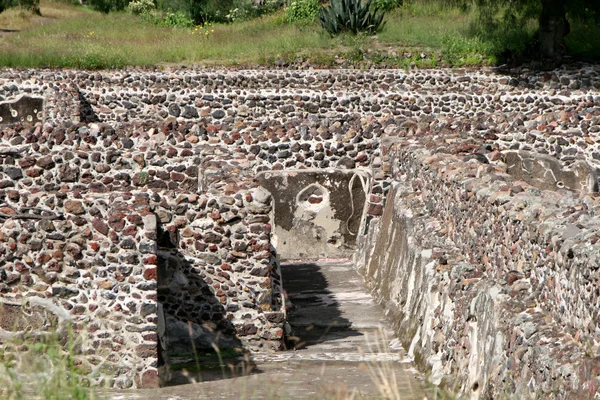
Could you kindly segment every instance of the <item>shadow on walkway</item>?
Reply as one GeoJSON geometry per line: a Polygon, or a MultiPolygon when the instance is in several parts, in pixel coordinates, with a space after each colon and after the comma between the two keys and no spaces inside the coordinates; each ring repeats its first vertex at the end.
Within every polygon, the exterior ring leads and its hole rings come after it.
{"type": "Polygon", "coordinates": [[[204,276],[201,270],[192,264],[191,259],[179,251],[177,233],[158,230],[158,285],[157,289],[158,301],[164,312],[166,330],[165,335],[166,353],[160,357],[161,361],[169,365],[171,377],[165,386],[170,386],[224,379],[260,373],[254,362],[236,334],[236,328],[226,317],[226,309],[217,296],[208,276],[204,276]]]}
{"type": "Polygon", "coordinates": [[[364,335],[353,328],[351,321],[343,317],[334,293],[330,289],[330,283],[318,263],[307,262],[309,263],[282,263],[283,285],[287,295],[289,307],[288,312],[288,321],[292,329],[292,333],[288,338],[288,348],[297,350],[307,348],[325,342],[343,339],[348,337],[364,335]]]}

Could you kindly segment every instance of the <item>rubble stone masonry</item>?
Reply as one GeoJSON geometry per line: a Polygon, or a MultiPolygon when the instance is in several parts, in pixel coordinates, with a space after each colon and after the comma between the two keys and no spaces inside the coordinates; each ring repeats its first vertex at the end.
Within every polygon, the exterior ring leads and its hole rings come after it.
{"type": "Polygon", "coordinates": [[[249,352],[282,350],[284,345],[286,309],[275,239],[273,197],[255,178],[267,171],[354,171],[365,176],[365,216],[358,215],[358,233],[355,260],[373,293],[385,306],[409,352],[432,381],[470,398],[496,398],[503,396],[558,398],[594,398],[600,385],[599,334],[600,201],[597,194],[600,159],[600,75],[593,65],[538,73],[522,70],[507,76],[487,70],[330,70],[218,70],[187,68],[112,71],[2,70],[0,76],[0,143],[0,344],[10,351],[16,338],[73,327],[84,338],[76,359],[92,383],[120,388],[157,386],[167,379],[169,356],[190,352],[190,338],[198,348],[242,348],[249,352]]]}

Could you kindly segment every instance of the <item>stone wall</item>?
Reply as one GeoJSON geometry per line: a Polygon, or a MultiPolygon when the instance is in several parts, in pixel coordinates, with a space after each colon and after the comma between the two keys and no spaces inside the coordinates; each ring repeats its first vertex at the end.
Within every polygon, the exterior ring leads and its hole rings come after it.
{"type": "Polygon", "coordinates": [[[598,198],[596,194],[600,147],[600,73],[591,65],[579,69],[505,75],[486,70],[362,71],[226,71],[189,68],[109,71],[3,70],[0,74],[0,101],[11,103],[25,97],[44,98],[43,122],[19,120],[0,126],[0,294],[3,310],[32,309],[36,321],[9,318],[0,311],[1,339],[5,344],[29,325],[42,332],[47,319],[61,329],[70,322],[93,343],[82,351],[94,383],[104,380],[116,387],[154,386],[167,375],[158,360],[189,352],[190,335],[197,348],[240,347],[254,352],[280,349],[284,340],[285,302],[272,234],[277,224],[277,202],[286,197],[260,189],[257,177],[284,171],[352,171],[371,178],[364,198],[366,214],[361,219],[357,259],[377,297],[385,304],[410,352],[432,381],[474,398],[512,394],[522,398],[543,393],[555,398],[590,397],[598,388],[597,343],[598,198]]]}
{"type": "Polygon", "coordinates": [[[409,352],[423,369],[430,370],[430,380],[436,384],[444,383],[449,389],[469,398],[497,398],[502,395],[520,398],[593,398],[600,385],[597,341],[598,331],[598,289],[600,198],[596,195],[587,195],[580,199],[575,192],[540,190],[507,174],[504,162],[483,164],[401,143],[394,154],[395,182],[383,216],[363,240],[358,263],[375,295],[386,307],[390,317],[409,352]]]}
{"type": "Polygon", "coordinates": [[[14,306],[13,315],[1,325],[0,341],[4,342],[12,336],[26,337],[33,326],[42,333],[53,331],[51,321],[57,317],[63,330],[67,322],[85,338],[78,352],[77,361],[83,371],[87,371],[91,384],[108,384],[115,387],[148,386],[158,385],[157,346],[156,267],[148,245],[149,236],[154,235],[155,219],[144,194],[124,195],[116,193],[104,196],[63,191],[26,193],[13,191],[2,198],[0,226],[0,258],[2,262],[0,289],[0,302],[14,306]],[[50,318],[27,315],[32,304],[45,309],[50,318]]]}

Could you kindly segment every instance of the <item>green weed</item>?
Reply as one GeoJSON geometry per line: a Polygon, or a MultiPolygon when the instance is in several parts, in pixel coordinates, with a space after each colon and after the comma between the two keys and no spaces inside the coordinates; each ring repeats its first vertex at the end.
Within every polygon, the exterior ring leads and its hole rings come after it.
{"type": "Polygon", "coordinates": [[[79,339],[69,329],[55,333],[26,337],[5,343],[0,349],[0,399],[13,400],[18,400],[34,398],[49,400],[92,400],[100,398],[94,390],[89,388],[89,383],[85,377],[87,372],[77,360],[76,356],[79,339]]]}

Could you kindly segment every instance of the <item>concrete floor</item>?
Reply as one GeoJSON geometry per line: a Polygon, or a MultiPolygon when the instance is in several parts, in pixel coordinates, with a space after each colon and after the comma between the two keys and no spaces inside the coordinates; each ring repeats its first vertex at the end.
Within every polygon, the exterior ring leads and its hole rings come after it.
{"type": "Polygon", "coordinates": [[[197,374],[176,374],[171,386],[156,390],[142,390],[108,393],[111,399],[185,400],[190,399],[384,399],[421,400],[429,397],[424,389],[423,378],[414,368],[401,345],[387,328],[381,307],[375,304],[364,287],[362,279],[353,269],[349,261],[290,262],[281,266],[285,288],[292,306],[289,312],[289,321],[293,332],[288,344],[290,350],[278,353],[254,355],[251,363],[233,372],[218,368],[203,371],[201,377],[197,374]]]}

